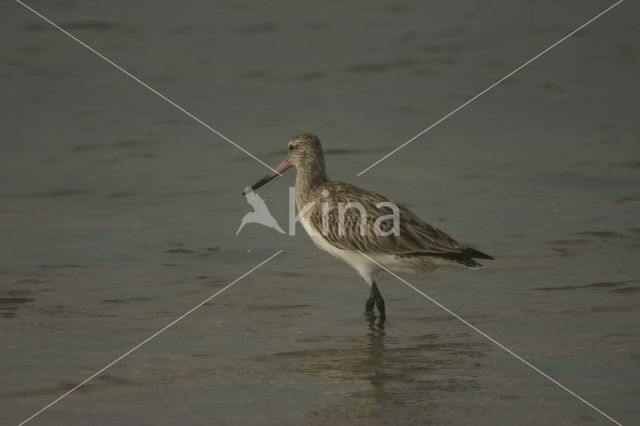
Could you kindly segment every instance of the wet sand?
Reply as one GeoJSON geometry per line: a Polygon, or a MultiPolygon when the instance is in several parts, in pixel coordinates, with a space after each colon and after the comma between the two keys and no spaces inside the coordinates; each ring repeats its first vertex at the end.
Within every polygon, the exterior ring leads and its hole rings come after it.
{"type": "MultiPolygon", "coordinates": [[[[0,316],[2,330],[0,424],[16,424],[278,250],[285,252],[35,419],[33,424],[317,424],[470,424],[606,424],[606,419],[389,275],[380,280],[389,319],[381,330],[363,315],[368,289],[347,266],[317,250],[299,226],[295,238],[253,224],[234,235],[248,206],[239,192],[266,172],[265,168],[49,26],[18,4],[3,5],[0,152],[0,316]]],[[[108,2],[43,1],[34,7],[271,165],[276,165],[284,154],[288,137],[303,130],[320,136],[327,152],[328,176],[373,189],[407,205],[428,222],[496,257],[482,271],[446,270],[406,279],[625,425],[637,418],[640,376],[639,162],[637,5],[628,1],[361,177],[358,172],[608,6],[608,2],[503,2],[316,4],[301,8],[293,3],[231,2],[214,5],[192,1],[166,4],[145,0],[108,2]]],[[[291,172],[259,190],[282,227],[286,229],[291,172]]]]}

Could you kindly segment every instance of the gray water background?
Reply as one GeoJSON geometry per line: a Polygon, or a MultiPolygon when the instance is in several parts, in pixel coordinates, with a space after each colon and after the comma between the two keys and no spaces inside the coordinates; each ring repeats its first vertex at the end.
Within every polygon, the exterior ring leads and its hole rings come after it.
{"type": "MultiPolygon", "coordinates": [[[[18,423],[275,252],[284,249],[282,254],[36,418],[32,424],[272,424],[313,423],[397,424],[607,424],[606,419],[389,275],[380,280],[389,318],[384,329],[369,325],[363,311],[368,289],[347,266],[314,247],[299,225],[294,238],[251,224],[234,236],[243,215],[250,210],[239,191],[265,174],[267,169],[86,50],[13,1],[1,5],[0,125],[0,424],[18,423]]],[[[605,1],[309,2],[30,1],[30,5],[274,167],[284,157],[288,137],[302,131],[318,134],[324,144],[329,175],[379,192],[405,204],[430,223],[496,257],[482,271],[448,270],[404,278],[624,424],[631,424],[640,414],[640,271],[638,69],[638,5],[629,0],[359,178],[355,174],[613,3],[605,1]]],[[[287,223],[287,193],[294,180],[293,170],[260,191],[283,228],[287,223]]]]}

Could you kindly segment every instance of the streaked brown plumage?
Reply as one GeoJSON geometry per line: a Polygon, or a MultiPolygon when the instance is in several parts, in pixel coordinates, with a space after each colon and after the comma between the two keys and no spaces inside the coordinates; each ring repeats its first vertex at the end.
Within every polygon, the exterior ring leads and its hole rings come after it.
{"type": "MultiPolygon", "coordinates": [[[[380,232],[376,232],[375,223],[379,217],[393,214],[393,208],[388,204],[380,207],[379,203],[392,203],[385,196],[341,182],[331,181],[327,178],[321,142],[316,136],[302,133],[293,137],[288,144],[288,157],[275,170],[280,173],[293,166],[297,168],[296,183],[296,202],[303,226],[315,244],[354,267],[371,287],[371,293],[366,305],[367,312],[371,312],[375,303],[380,312],[381,322],[385,317],[384,302],[375,283],[375,276],[383,269],[360,253],[365,254],[389,270],[396,272],[424,272],[431,271],[444,264],[458,265],[473,269],[481,266],[474,258],[492,259],[491,256],[461,244],[445,233],[429,225],[404,206],[394,203],[399,212],[399,225],[396,233],[390,232],[394,224],[392,219],[381,220],[378,224],[380,232]],[[357,208],[344,208],[350,203],[356,203],[363,208],[366,218],[361,220],[361,211],[357,208]],[[339,224],[342,205],[343,227],[339,224]]],[[[253,186],[255,190],[279,174],[271,173],[253,186]]]]}

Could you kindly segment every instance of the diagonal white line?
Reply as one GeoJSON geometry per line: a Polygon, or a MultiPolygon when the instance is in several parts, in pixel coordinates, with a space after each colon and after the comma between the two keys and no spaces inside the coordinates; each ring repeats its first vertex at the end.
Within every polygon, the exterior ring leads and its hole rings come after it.
{"type": "Polygon", "coordinates": [[[220,290],[192,308],[138,344],[108,364],[62,395],[47,405],[42,408],[26,419],[19,423],[19,426],[23,425],[67,396],[118,362],[172,326],[227,289],[284,251],[285,250],[280,250],[242,275],[220,290]]]}
{"type": "Polygon", "coordinates": [[[505,346],[454,312],[412,285],[408,282],[364,253],[359,250],[357,251],[365,257],[426,298],[466,325],[504,350],[549,380],[575,397],[617,425],[622,426],[620,423],[592,404],[568,388],[563,385],[553,378],[523,358],[515,353],[505,346]]]}
{"type": "Polygon", "coordinates": [[[266,167],[280,175],[277,171],[254,155],[233,141],[175,102],[135,76],[96,50],[61,27],[31,7],[20,0],[14,0],[48,23],[81,45],[89,50],[114,67],[126,75],[182,112],[220,137],[228,142],[266,167]]]}
{"type": "Polygon", "coordinates": [[[576,33],[624,1],[625,0],[620,0],[615,3],[585,23],[527,61],[523,64],[494,83],[471,98],[422,131],[393,150],[357,174],[359,176],[366,172],[416,139],[442,122],[498,85],[552,49],[557,46],[576,33]]]}

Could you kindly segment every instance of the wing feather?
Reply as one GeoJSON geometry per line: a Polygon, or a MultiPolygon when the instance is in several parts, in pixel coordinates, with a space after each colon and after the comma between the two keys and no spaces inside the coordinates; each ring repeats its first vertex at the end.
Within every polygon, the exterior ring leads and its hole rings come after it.
{"type": "MultiPolygon", "coordinates": [[[[366,253],[394,253],[399,255],[420,252],[426,252],[436,254],[451,254],[462,253],[465,248],[450,236],[424,222],[403,205],[395,204],[399,211],[399,235],[392,234],[385,237],[376,232],[375,222],[380,217],[394,213],[391,207],[377,207],[380,202],[391,202],[386,197],[348,184],[337,182],[328,182],[321,188],[329,191],[329,195],[323,198],[319,190],[309,195],[309,200],[316,200],[310,211],[309,221],[316,231],[335,247],[348,250],[359,250],[366,253]],[[363,207],[367,218],[361,222],[361,211],[355,207],[347,208],[344,212],[344,229],[340,228],[339,212],[338,208],[340,204],[344,206],[357,201],[363,207]],[[323,203],[327,203],[329,208],[323,233],[323,203]]],[[[383,231],[391,231],[394,224],[390,218],[379,223],[379,229],[383,231]]]]}

